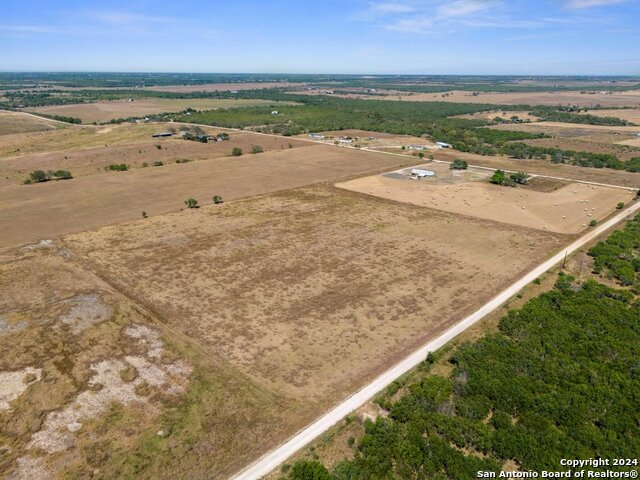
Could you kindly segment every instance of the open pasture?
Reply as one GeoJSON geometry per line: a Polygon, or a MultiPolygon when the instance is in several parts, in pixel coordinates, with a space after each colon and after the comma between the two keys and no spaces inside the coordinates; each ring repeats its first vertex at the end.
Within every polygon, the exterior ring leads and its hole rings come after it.
{"type": "MultiPolygon", "coordinates": [[[[114,172],[75,178],[71,180],[29,185],[10,185],[0,188],[0,224],[5,226],[0,233],[0,247],[28,242],[140,218],[144,210],[149,216],[183,209],[185,199],[193,197],[203,204],[210,203],[213,195],[221,195],[226,201],[321,182],[334,181],[398,167],[412,161],[397,157],[351,149],[342,149],[321,145],[311,145],[305,147],[278,149],[255,155],[248,154],[238,157],[226,157],[181,164],[168,164],[161,167],[140,168],[125,172],[114,172]]],[[[256,144],[267,137],[256,135],[256,144]]]]}
{"type": "Polygon", "coordinates": [[[412,180],[407,176],[411,169],[360,178],[337,184],[341,188],[397,201],[493,221],[564,234],[576,234],[584,230],[592,220],[601,220],[614,211],[619,201],[625,203],[634,199],[634,193],[626,190],[593,186],[575,183],[569,183],[552,191],[545,191],[525,187],[513,188],[494,185],[487,182],[491,172],[478,169],[451,171],[446,164],[432,163],[422,167],[436,172],[436,176],[419,180],[412,180]]]}
{"type": "Polygon", "coordinates": [[[254,90],[277,88],[285,88],[296,87],[304,85],[303,83],[279,82],[243,82],[239,83],[217,83],[193,85],[171,85],[163,86],[143,87],[144,90],[162,91],[166,92],[183,93],[206,92],[224,92],[231,91],[254,90]]]}
{"type": "MultiPolygon", "coordinates": [[[[316,413],[349,394],[425,340],[440,332],[490,298],[495,292],[567,241],[566,236],[396,203],[325,186],[318,186],[286,191],[205,208],[165,215],[65,237],[63,245],[89,268],[163,319],[169,326],[242,371],[255,382],[293,401],[305,399],[314,402],[316,413]]],[[[255,446],[255,454],[269,447],[268,441],[255,446]]]]}
{"type": "MultiPolygon", "coordinates": [[[[63,169],[71,171],[74,177],[114,174],[103,169],[111,164],[126,163],[131,169],[142,168],[146,164],[151,168],[160,168],[152,166],[154,162],[161,162],[166,165],[181,160],[198,161],[230,156],[233,148],[239,148],[248,155],[254,146],[260,146],[264,152],[307,146],[308,143],[280,137],[264,136],[241,132],[229,132],[231,138],[227,141],[202,143],[182,139],[179,135],[167,138],[153,138],[151,133],[166,130],[170,125],[140,125],[132,126],[125,125],[113,127],[105,127],[99,130],[76,128],[71,131],[59,134],[56,140],[62,143],[61,147],[67,147],[60,150],[26,153],[22,147],[21,141],[17,142],[19,151],[0,159],[0,185],[19,184],[34,170],[54,170],[63,169]],[[105,141],[97,146],[80,146],[80,139],[105,141]],[[139,129],[142,135],[129,135],[139,129]],[[123,136],[121,140],[116,137],[120,132],[123,136]],[[109,136],[114,139],[109,141],[109,136]]],[[[226,131],[222,129],[205,128],[206,133],[214,135],[226,131]]],[[[31,136],[34,140],[39,137],[31,136]]],[[[14,152],[18,149],[13,147],[14,152]]]]}
{"type": "Polygon", "coordinates": [[[608,117],[613,117],[628,121],[640,126],[640,108],[620,108],[618,109],[604,109],[590,110],[586,112],[580,112],[583,114],[587,114],[595,116],[608,117]]]}
{"type": "Polygon", "coordinates": [[[63,126],[49,120],[38,118],[33,116],[25,115],[19,113],[4,111],[0,111],[0,136],[15,134],[53,130],[57,128],[63,128],[63,126]]]}
{"type": "Polygon", "coordinates": [[[256,444],[277,442],[306,420],[307,403],[302,400],[295,403],[254,384],[210,350],[204,356],[197,345],[178,335],[82,266],[70,252],[55,242],[42,242],[19,249],[4,250],[0,255],[0,375],[0,470],[4,479],[59,479],[95,477],[99,471],[99,478],[183,478],[186,470],[196,478],[225,478],[253,458],[256,444]]]}
{"type": "MultiPolygon", "coordinates": [[[[270,100],[250,99],[142,99],[135,98],[131,100],[122,100],[40,107],[27,110],[36,113],[80,118],[83,123],[102,123],[121,118],[139,117],[166,112],[176,112],[185,110],[189,108],[197,110],[206,110],[224,108],[251,107],[274,105],[278,103],[270,100]]],[[[282,104],[291,104],[286,102],[282,104]]]]}

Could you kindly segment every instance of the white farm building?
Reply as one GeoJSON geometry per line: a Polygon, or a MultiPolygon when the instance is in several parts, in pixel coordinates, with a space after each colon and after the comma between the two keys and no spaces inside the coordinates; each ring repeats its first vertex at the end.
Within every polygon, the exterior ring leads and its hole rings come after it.
{"type": "Polygon", "coordinates": [[[412,169],[411,172],[411,177],[413,178],[420,179],[428,177],[432,177],[435,176],[435,172],[429,170],[421,169],[412,169]]]}

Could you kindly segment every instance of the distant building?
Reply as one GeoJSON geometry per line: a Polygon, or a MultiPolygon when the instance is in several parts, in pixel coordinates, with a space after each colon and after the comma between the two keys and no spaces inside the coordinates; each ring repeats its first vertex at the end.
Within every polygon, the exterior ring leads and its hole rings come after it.
{"type": "Polygon", "coordinates": [[[409,145],[408,148],[409,150],[422,151],[426,150],[427,148],[427,146],[423,145],[409,145]]]}
{"type": "Polygon", "coordinates": [[[422,178],[435,176],[435,172],[429,170],[419,169],[412,169],[411,172],[411,177],[417,179],[422,179],[422,178]]]}
{"type": "Polygon", "coordinates": [[[160,133],[151,134],[153,138],[165,137],[169,137],[173,136],[173,133],[169,132],[162,132],[160,133]]]}
{"type": "Polygon", "coordinates": [[[447,143],[443,142],[436,142],[436,145],[441,148],[451,148],[451,145],[447,143]]]}
{"type": "Polygon", "coordinates": [[[311,139],[316,140],[324,140],[325,138],[325,136],[321,134],[314,133],[310,133],[309,136],[311,139]]]}
{"type": "Polygon", "coordinates": [[[339,140],[340,143],[345,144],[351,144],[353,143],[353,139],[350,137],[340,137],[339,140]]]}
{"type": "Polygon", "coordinates": [[[271,112],[271,115],[278,115],[279,113],[279,112],[274,110],[274,111],[271,112]]]}

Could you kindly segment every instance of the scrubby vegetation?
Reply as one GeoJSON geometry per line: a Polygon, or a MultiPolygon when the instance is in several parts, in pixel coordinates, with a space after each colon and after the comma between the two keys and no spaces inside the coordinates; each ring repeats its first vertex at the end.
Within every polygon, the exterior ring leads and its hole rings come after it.
{"type": "MultiPolygon", "coordinates": [[[[296,480],[312,478],[337,480],[430,478],[473,479],[479,470],[499,472],[509,462],[521,471],[560,470],[560,458],[636,458],[640,447],[637,411],[637,393],[640,389],[640,377],[637,360],[640,354],[640,305],[632,292],[609,287],[590,279],[579,285],[572,276],[560,273],[554,289],[530,300],[520,310],[512,310],[500,321],[498,331],[471,343],[464,344],[447,355],[453,369],[447,378],[431,373],[433,355],[405,383],[397,382],[376,400],[388,411],[388,416],[365,421],[363,437],[352,442],[355,458],[340,462],[330,471],[317,461],[300,461],[285,471],[285,479],[296,480]]],[[[597,271],[610,271],[623,285],[638,281],[634,264],[640,245],[640,215],[621,231],[615,233],[592,249],[597,271]]],[[[609,468],[618,471],[636,469],[637,465],[609,468]]]]}
{"type": "Polygon", "coordinates": [[[640,157],[633,158],[626,162],[619,159],[616,155],[581,151],[564,150],[559,148],[542,147],[530,145],[520,142],[505,143],[501,148],[500,152],[513,158],[520,159],[547,159],[555,163],[571,164],[584,167],[605,168],[635,172],[640,171],[640,157]]]}
{"type": "Polygon", "coordinates": [[[184,202],[187,207],[187,208],[191,209],[198,208],[198,202],[197,200],[193,198],[189,198],[184,202]]]}
{"type": "Polygon", "coordinates": [[[636,292],[640,294],[640,215],[633,220],[627,223],[624,229],[613,233],[604,241],[600,242],[589,251],[589,255],[594,257],[594,273],[605,273],[618,281],[623,286],[632,286],[636,292]]]}
{"type": "Polygon", "coordinates": [[[455,159],[450,165],[450,169],[453,170],[466,170],[468,167],[468,162],[464,160],[459,159],[455,159]]]}
{"type": "Polygon", "coordinates": [[[127,164],[112,164],[104,168],[107,170],[112,171],[125,171],[129,170],[129,165],[127,164]]]}
{"type": "Polygon", "coordinates": [[[334,130],[354,129],[429,137],[434,140],[450,143],[458,150],[484,154],[497,153],[496,148],[508,141],[539,138],[544,135],[496,130],[485,128],[490,123],[483,120],[470,120],[448,117],[492,109],[493,105],[460,104],[441,102],[413,102],[362,100],[336,98],[319,96],[279,95],[278,99],[298,102],[302,105],[281,106],[278,115],[274,116],[270,107],[248,107],[205,111],[177,117],[177,121],[215,125],[232,128],[243,128],[252,127],[262,132],[286,135],[296,135],[301,133],[334,130]]]}
{"type": "Polygon", "coordinates": [[[543,121],[561,122],[583,124],[613,126],[627,126],[635,124],[616,117],[609,117],[597,116],[589,114],[580,114],[581,108],[566,108],[562,109],[539,107],[532,111],[531,114],[539,118],[543,121]]]}
{"type": "Polygon", "coordinates": [[[43,183],[52,180],[66,180],[74,178],[73,177],[70,171],[64,170],[50,171],[36,170],[31,172],[29,178],[25,179],[24,184],[43,183]]]}

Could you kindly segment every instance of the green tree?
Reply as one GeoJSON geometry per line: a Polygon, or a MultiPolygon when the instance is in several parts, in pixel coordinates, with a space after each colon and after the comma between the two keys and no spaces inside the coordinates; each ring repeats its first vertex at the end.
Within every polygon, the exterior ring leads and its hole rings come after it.
{"type": "Polygon", "coordinates": [[[262,147],[258,145],[254,145],[256,146],[252,146],[251,153],[254,154],[263,153],[264,151],[262,147]]]}
{"type": "Polygon", "coordinates": [[[214,196],[213,197],[213,203],[215,204],[219,204],[223,203],[223,200],[221,196],[217,195],[216,195],[214,196]]]}
{"type": "Polygon", "coordinates": [[[234,156],[241,156],[243,153],[242,149],[238,147],[234,147],[232,150],[231,155],[234,156]]]}
{"type": "Polygon", "coordinates": [[[36,170],[30,173],[30,179],[32,183],[38,183],[45,182],[51,179],[48,173],[42,170],[36,170]]]}
{"type": "Polygon", "coordinates": [[[496,170],[492,176],[489,181],[494,184],[500,185],[504,185],[504,183],[506,179],[506,175],[504,171],[500,170],[496,170]]]}
{"type": "Polygon", "coordinates": [[[526,185],[527,184],[530,177],[527,173],[520,171],[521,172],[514,173],[510,175],[511,180],[518,184],[526,185]]]}
{"type": "Polygon", "coordinates": [[[196,199],[190,198],[184,202],[187,207],[191,209],[198,208],[198,202],[196,199]]]}
{"type": "Polygon", "coordinates": [[[466,170],[468,167],[468,162],[464,160],[459,159],[455,159],[450,165],[450,169],[453,170],[466,170]]]}

